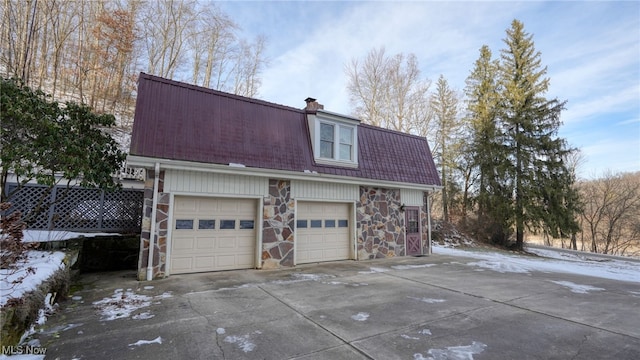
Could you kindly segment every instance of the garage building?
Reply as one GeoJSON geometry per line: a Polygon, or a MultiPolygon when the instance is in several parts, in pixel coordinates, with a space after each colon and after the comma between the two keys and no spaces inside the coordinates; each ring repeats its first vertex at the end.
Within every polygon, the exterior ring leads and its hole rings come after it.
{"type": "Polygon", "coordinates": [[[145,197],[138,274],[139,279],[153,279],[178,274],[238,269],[291,267],[297,264],[421,255],[430,253],[429,197],[441,187],[430,150],[425,138],[363,124],[356,118],[327,111],[315,99],[306,98],[306,107],[299,109],[235,95],[152,76],[142,73],[139,79],[136,109],[128,165],[146,168],[145,197]]]}

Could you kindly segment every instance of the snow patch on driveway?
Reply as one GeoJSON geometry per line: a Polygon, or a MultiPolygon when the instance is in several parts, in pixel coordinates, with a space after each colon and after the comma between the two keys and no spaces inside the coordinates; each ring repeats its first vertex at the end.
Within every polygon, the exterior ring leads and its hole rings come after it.
{"type": "Polygon", "coordinates": [[[484,269],[487,269],[502,273],[524,273],[528,275],[529,271],[523,267],[516,264],[501,262],[485,260],[486,261],[472,262],[465,264],[471,266],[477,266],[484,269]]]}
{"type": "MultiPolygon", "coordinates": [[[[100,300],[93,303],[94,307],[99,313],[101,316],[101,321],[109,321],[122,318],[130,317],[133,312],[151,305],[153,301],[173,296],[169,292],[153,297],[150,296],[137,294],[130,289],[125,290],[121,289],[116,289],[111,297],[100,300]]],[[[139,320],[148,319],[154,316],[147,312],[135,316],[134,319],[139,320]]]]}
{"type": "Polygon", "coordinates": [[[391,266],[392,269],[399,270],[407,270],[421,268],[425,268],[434,266],[437,264],[423,264],[419,265],[399,265],[391,266]]]}
{"type": "Polygon", "coordinates": [[[312,281],[319,281],[331,278],[335,278],[335,275],[325,274],[301,273],[294,273],[290,275],[292,279],[286,280],[276,280],[269,282],[272,284],[288,284],[301,282],[312,281]]]}
{"type": "Polygon", "coordinates": [[[604,288],[592,287],[594,286],[577,284],[567,281],[550,281],[552,282],[569,288],[571,292],[582,294],[586,294],[590,291],[601,291],[605,290],[604,288]]]}
{"type": "Polygon", "coordinates": [[[255,331],[252,333],[239,336],[229,336],[225,337],[224,342],[233,344],[237,345],[239,349],[246,353],[250,352],[254,350],[256,346],[251,340],[251,334],[262,334],[262,331],[255,331]]]}
{"type": "Polygon", "coordinates": [[[369,318],[370,314],[365,312],[360,312],[356,314],[351,316],[352,319],[358,321],[365,321],[369,318]]]}
{"type": "Polygon", "coordinates": [[[138,346],[152,344],[156,343],[158,344],[162,344],[162,339],[160,336],[152,340],[138,340],[137,342],[127,345],[130,346],[138,346]]]}
{"type": "Polygon", "coordinates": [[[370,274],[381,273],[389,271],[388,269],[377,267],[370,267],[370,271],[360,271],[357,273],[362,274],[370,274]]]}
{"type": "Polygon", "coordinates": [[[414,354],[414,360],[473,360],[473,355],[482,353],[487,346],[486,344],[474,341],[471,345],[450,347],[443,349],[429,349],[427,353],[428,357],[424,357],[421,353],[414,354]]]}
{"type": "Polygon", "coordinates": [[[420,298],[416,297],[408,296],[408,298],[426,303],[432,304],[437,303],[441,303],[447,301],[444,299],[426,298],[427,297],[420,298]]]}

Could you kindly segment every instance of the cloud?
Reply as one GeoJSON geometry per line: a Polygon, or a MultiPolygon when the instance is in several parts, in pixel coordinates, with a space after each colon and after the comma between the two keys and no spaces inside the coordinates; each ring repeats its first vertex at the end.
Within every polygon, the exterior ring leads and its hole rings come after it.
{"type": "Polygon", "coordinates": [[[299,108],[304,107],[304,99],[309,96],[316,98],[330,111],[349,114],[351,110],[346,89],[347,81],[343,68],[352,58],[363,58],[370,49],[384,46],[389,54],[401,53],[416,53],[424,77],[434,80],[442,73],[454,89],[462,90],[482,45],[489,45],[496,59],[504,45],[505,32],[514,18],[522,21],[542,55],[542,66],[548,66],[548,76],[552,82],[547,97],[569,101],[562,117],[564,125],[561,131],[570,143],[582,146],[591,166],[599,168],[610,165],[626,169],[639,169],[637,132],[613,124],[637,124],[640,117],[640,47],[640,5],[635,2],[339,2],[224,2],[219,5],[233,17],[249,33],[266,33],[269,39],[268,52],[271,61],[264,73],[260,96],[265,100],[299,108]],[[602,160],[606,156],[621,159],[619,164],[602,160]]]}
{"type": "Polygon", "coordinates": [[[580,176],[584,178],[595,177],[601,176],[605,171],[610,170],[617,172],[629,172],[640,171],[640,141],[637,136],[640,132],[636,131],[636,138],[625,139],[615,138],[599,138],[595,133],[591,141],[582,146],[581,150],[587,160],[579,170],[580,176]]]}

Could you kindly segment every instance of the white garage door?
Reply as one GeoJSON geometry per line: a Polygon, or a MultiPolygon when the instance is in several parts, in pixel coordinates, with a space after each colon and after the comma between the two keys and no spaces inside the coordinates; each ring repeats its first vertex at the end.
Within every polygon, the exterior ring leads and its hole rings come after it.
{"type": "Polygon", "coordinates": [[[296,239],[296,264],[350,259],[350,210],[349,204],[337,203],[303,202],[297,202],[296,239]]]}
{"type": "Polygon", "coordinates": [[[255,263],[256,225],[255,221],[257,204],[255,199],[236,199],[185,197],[176,196],[174,200],[174,212],[170,261],[172,274],[202,272],[222,270],[254,268],[255,263]]]}

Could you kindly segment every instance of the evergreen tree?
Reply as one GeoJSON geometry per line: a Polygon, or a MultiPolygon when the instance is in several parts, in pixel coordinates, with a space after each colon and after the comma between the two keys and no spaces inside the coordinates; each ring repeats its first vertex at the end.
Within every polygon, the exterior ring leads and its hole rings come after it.
{"type": "Polygon", "coordinates": [[[466,80],[466,89],[465,87],[467,119],[471,129],[471,140],[469,146],[478,180],[477,189],[477,198],[479,223],[484,224],[488,230],[493,227],[500,229],[508,228],[509,211],[500,206],[500,198],[504,196],[501,182],[504,177],[505,154],[499,140],[501,134],[498,129],[497,118],[498,90],[497,78],[498,62],[492,59],[492,53],[488,46],[483,45],[480,50],[480,55],[471,73],[466,80]]]}
{"type": "Polygon", "coordinates": [[[436,144],[434,148],[434,153],[440,169],[442,188],[443,213],[445,222],[449,221],[449,209],[453,199],[449,193],[456,190],[454,181],[452,181],[452,172],[456,165],[456,158],[459,154],[459,143],[461,123],[458,117],[458,98],[454,91],[450,88],[446,79],[441,74],[437,82],[436,91],[432,94],[430,104],[434,118],[436,130],[436,144]]]}
{"type": "Polygon", "coordinates": [[[561,124],[560,115],[566,102],[555,99],[548,100],[545,96],[549,86],[549,78],[546,77],[547,69],[541,66],[541,55],[534,47],[533,36],[525,32],[523,24],[519,20],[514,20],[505,40],[506,48],[501,51],[501,60],[499,68],[499,100],[498,107],[499,127],[503,133],[500,143],[508,154],[506,163],[504,185],[513,192],[505,201],[510,201],[513,212],[516,234],[516,249],[523,249],[523,236],[525,227],[545,227],[552,231],[571,231],[574,227],[571,201],[573,180],[570,172],[564,164],[564,160],[571,152],[565,141],[556,135],[561,124]]]}
{"type": "MultiPolygon", "coordinates": [[[[40,91],[34,91],[20,81],[13,79],[1,79],[0,94],[0,106],[2,110],[0,117],[0,135],[1,189],[5,190],[10,172],[17,178],[18,187],[14,192],[33,179],[38,183],[47,185],[48,191],[43,194],[33,212],[24,219],[27,223],[35,218],[39,212],[49,207],[47,199],[54,186],[64,182],[69,186],[74,179],[81,186],[89,187],[114,188],[118,186],[111,176],[121,167],[126,155],[119,150],[117,142],[105,131],[115,125],[114,115],[96,114],[87,106],[69,102],[62,105],[54,101],[50,101],[48,96],[40,91]]],[[[6,200],[12,195],[2,191],[2,202],[6,200]]]]}

